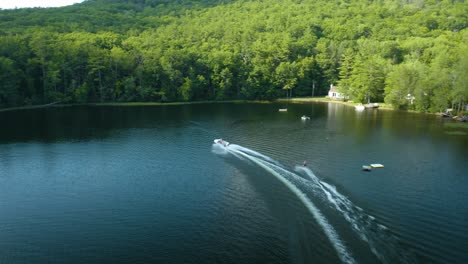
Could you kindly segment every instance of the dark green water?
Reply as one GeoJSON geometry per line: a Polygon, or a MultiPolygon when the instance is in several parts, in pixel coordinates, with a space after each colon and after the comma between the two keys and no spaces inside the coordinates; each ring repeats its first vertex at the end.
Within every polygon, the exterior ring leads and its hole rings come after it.
{"type": "Polygon", "coordinates": [[[139,107],[70,107],[0,112],[0,263],[341,263],[468,263],[468,143],[467,128],[448,128],[442,119],[429,115],[382,111],[355,112],[353,108],[332,104],[290,104],[286,113],[277,112],[285,105],[265,104],[206,104],[202,105],[139,107]],[[386,167],[363,173],[361,165],[382,162],[386,167]],[[233,143],[227,149],[211,144],[219,136],[233,143]],[[304,123],[299,118],[304,114],[312,119],[304,123]],[[306,169],[299,167],[305,159],[309,163],[306,169]]]}

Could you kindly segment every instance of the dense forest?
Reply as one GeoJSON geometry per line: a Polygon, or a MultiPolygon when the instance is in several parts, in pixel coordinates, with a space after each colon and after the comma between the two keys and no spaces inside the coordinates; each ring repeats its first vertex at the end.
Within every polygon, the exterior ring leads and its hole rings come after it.
{"type": "Polygon", "coordinates": [[[461,109],[468,101],[468,4],[461,0],[232,0],[88,0],[82,3],[60,8],[39,8],[0,10],[0,107],[6,107],[57,102],[66,103],[147,101],[185,101],[241,99],[271,99],[287,96],[311,96],[313,86],[315,95],[326,94],[330,84],[336,84],[339,90],[355,101],[387,102],[397,108],[436,112],[449,107],[461,109]]]}

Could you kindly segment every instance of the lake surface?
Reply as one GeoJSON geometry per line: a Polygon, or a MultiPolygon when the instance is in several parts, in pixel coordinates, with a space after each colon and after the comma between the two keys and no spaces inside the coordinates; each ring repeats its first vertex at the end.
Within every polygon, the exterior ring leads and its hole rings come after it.
{"type": "Polygon", "coordinates": [[[447,127],[442,119],[429,115],[377,110],[357,112],[351,107],[335,104],[288,104],[288,113],[277,112],[284,104],[227,104],[215,104],[115,107],[83,106],[0,112],[0,263],[381,263],[468,263],[468,139],[466,128],[447,127]],[[386,167],[368,172],[361,171],[361,165],[380,162],[386,167]],[[213,145],[213,139],[221,137],[232,144],[227,148],[213,145]],[[299,118],[304,114],[312,118],[304,122],[299,118]],[[301,166],[306,159],[308,167],[301,166]]]}

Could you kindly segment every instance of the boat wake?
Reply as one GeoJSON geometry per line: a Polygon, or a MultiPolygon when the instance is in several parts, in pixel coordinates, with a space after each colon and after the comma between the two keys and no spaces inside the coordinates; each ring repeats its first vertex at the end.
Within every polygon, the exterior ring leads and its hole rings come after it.
{"type": "Polygon", "coordinates": [[[285,185],[305,206],[316,221],[320,226],[337,253],[340,259],[344,263],[354,263],[356,262],[351,253],[335,229],[330,223],[322,212],[314,203],[309,196],[320,199],[325,204],[336,212],[349,224],[351,228],[360,240],[364,241],[368,246],[371,252],[383,263],[391,263],[395,262],[404,263],[413,263],[416,261],[400,247],[397,239],[389,232],[388,228],[377,222],[374,217],[364,212],[364,210],[356,205],[344,195],[339,192],[336,187],[318,178],[309,168],[302,166],[296,166],[294,171],[289,170],[277,161],[267,156],[250,149],[234,144],[230,144],[229,147],[216,146],[217,144],[213,144],[213,152],[224,155],[232,155],[242,160],[255,164],[264,169],[285,185]]]}

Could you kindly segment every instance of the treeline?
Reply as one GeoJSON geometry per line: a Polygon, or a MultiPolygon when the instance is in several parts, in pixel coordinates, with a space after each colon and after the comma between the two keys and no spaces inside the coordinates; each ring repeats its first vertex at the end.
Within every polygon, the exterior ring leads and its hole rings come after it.
{"type": "Polygon", "coordinates": [[[352,0],[344,1],[310,0],[209,1],[119,0],[88,0],[81,4],[63,8],[6,10],[0,11],[0,107],[58,102],[163,101],[221,100],[230,99],[273,99],[287,95],[304,96],[326,94],[331,82],[354,101],[389,102],[396,107],[424,111],[439,111],[449,107],[462,108],[468,99],[468,5],[461,1],[403,1],[399,0],[371,1],[352,0]]]}

